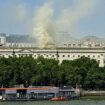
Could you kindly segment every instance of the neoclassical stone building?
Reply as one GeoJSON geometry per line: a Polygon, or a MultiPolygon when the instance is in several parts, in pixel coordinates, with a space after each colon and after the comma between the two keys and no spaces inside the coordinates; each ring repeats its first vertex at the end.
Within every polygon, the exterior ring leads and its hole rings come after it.
{"type": "Polygon", "coordinates": [[[6,39],[3,37],[1,37],[0,40],[1,45],[0,48],[0,56],[8,57],[10,56],[14,56],[14,55],[18,57],[21,56],[27,56],[31,55],[35,58],[39,57],[37,56],[42,56],[46,58],[51,58],[58,59],[61,63],[64,60],[72,60],[77,59],[83,56],[88,57],[92,59],[95,59],[98,63],[99,61],[99,66],[101,67],[105,66],[105,47],[103,46],[90,47],[90,43],[89,46],[84,46],[79,43],[78,45],[75,44],[74,43],[72,47],[70,43],[68,48],[68,46],[56,47],[52,48],[48,48],[40,49],[33,44],[28,43],[26,44],[22,43],[24,44],[16,43],[6,43],[6,39]],[[21,45],[23,46],[20,46],[21,45]]]}

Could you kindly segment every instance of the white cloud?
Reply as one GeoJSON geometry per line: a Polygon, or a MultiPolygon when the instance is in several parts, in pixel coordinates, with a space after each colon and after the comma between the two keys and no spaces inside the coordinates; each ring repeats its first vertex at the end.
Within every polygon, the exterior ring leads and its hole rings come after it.
{"type": "Polygon", "coordinates": [[[72,8],[71,7],[69,8],[64,7],[66,8],[64,9],[63,9],[57,21],[57,25],[58,25],[60,30],[69,31],[67,30],[72,31],[74,28],[75,30],[76,25],[81,19],[89,17],[92,12],[93,12],[94,8],[96,8],[96,4],[97,6],[100,1],[101,0],[75,0],[74,4],[72,8]]]}

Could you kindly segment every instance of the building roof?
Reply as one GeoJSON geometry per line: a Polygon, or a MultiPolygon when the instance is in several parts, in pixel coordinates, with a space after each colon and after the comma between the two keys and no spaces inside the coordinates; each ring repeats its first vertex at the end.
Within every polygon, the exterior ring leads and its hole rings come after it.
{"type": "Polygon", "coordinates": [[[14,34],[16,35],[13,34],[12,35],[6,36],[6,42],[9,43],[35,43],[36,42],[35,38],[31,37],[28,35],[18,35],[14,34]]]}

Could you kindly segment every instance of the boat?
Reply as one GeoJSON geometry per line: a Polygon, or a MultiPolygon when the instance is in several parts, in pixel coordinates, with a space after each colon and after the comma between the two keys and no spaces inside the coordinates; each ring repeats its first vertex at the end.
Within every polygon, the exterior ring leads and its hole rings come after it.
{"type": "Polygon", "coordinates": [[[66,101],[68,99],[65,97],[53,97],[55,98],[51,98],[50,101],[66,101]]]}
{"type": "Polygon", "coordinates": [[[21,87],[5,88],[0,88],[0,101],[24,101],[39,100],[44,100],[59,101],[63,101],[68,100],[75,99],[76,94],[74,89],[72,89],[68,87],[64,88],[49,86],[36,86],[38,87],[34,86],[36,87],[27,87],[29,88],[21,87]]]}

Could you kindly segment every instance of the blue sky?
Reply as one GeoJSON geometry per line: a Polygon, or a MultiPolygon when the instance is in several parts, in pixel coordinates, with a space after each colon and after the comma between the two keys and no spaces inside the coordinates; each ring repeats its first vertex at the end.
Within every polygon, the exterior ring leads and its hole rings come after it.
{"type": "MultiPolygon", "coordinates": [[[[83,0],[45,0],[0,0],[0,33],[12,34],[31,34],[32,32],[32,27],[33,22],[32,19],[34,18],[35,14],[39,7],[43,6],[43,4],[50,2],[48,1],[53,2],[53,3],[52,7],[54,11],[53,17],[53,21],[56,22],[58,21],[56,20],[62,20],[61,17],[63,13],[62,12],[63,10],[68,9],[68,15],[72,10],[75,12],[68,16],[68,22],[72,22],[71,23],[62,27],[60,31],[68,31],[72,36],[77,37],[84,37],[82,36],[92,35],[100,37],[105,37],[105,0],[95,0],[98,1],[97,3],[93,0],[93,4],[89,4],[92,5],[89,9],[90,9],[86,15],[87,10],[86,8],[86,13],[84,8],[83,12],[81,8],[80,11],[76,10],[77,7],[77,9],[80,8],[81,4],[77,4],[77,1],[79,1],[82,3],[83,0]],[[82,11],[85,16],[80,16],[82,13],[82,11]],[[75,19],[71,19],[71,16],[73,18],[76,18],[75,19]],[[63,29],[63,28],[67,28],[67,30],[63,29]],[[73,17],[72,14],[73,14],[75,16],[73,17]],[[71,20],[69,21],[69,17],[71,20]],[[72,28],[74,29],[71,29],[72,28]]],[[[85,0],[86,3],[89,0],[85,0]]],[[[62,18],[65,19],[65,18],[66,17],[62,18]]],[[[60,27],[59,24],[58,27],[60,27]]],[[[63,21],[64,23],[64,20],[63,21]]],[[[61,23],[60,24],[61,26],[61,23]]]]}

